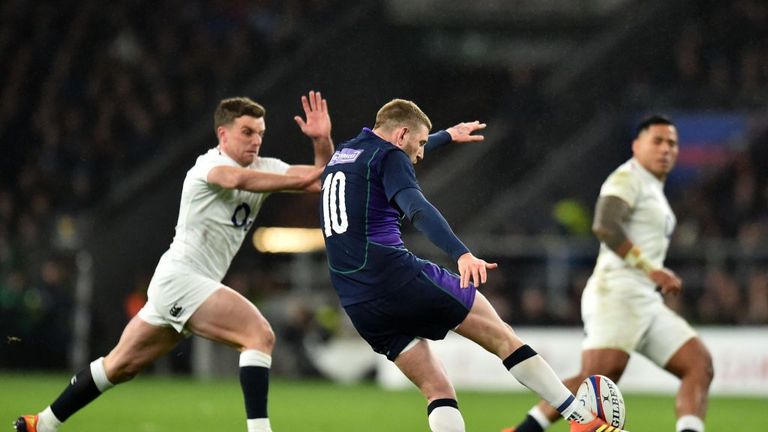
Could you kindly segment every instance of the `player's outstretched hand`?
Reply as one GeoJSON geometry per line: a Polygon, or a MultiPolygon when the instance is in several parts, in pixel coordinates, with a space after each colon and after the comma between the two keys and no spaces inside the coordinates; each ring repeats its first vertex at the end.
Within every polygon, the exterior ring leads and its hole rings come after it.
{"type": "Polygon", "coordinates": [[[460,143],[465,143],[483,141],[485,136],[481,135],[472,135],[472,133],[486,128],[486,124],[478,121],[471,122],[463,122],[446,129],[446,130],[451,136],[453,142],[460,143]]]}
{"type": "Polygon", "coordinates": [[[682,291],[682,280],[672,271],[666,268],[651,271],[648,275],[651,280],[659,286],[662,294],[666,294],[670,293],[676,295],[682,291]]]}
{"type": "Polygon", "coordinates": [[[489,263],[472,255],[469,251],[460,257],[457,262],[461,281],[460,284],[461,288],[468,288],[470,279],[476,288],[481,284],[486,283],[487,279],[487,270],[498,268],[498,263],[489,263]]]}
{"type": "Polygon", "coordinates": [[[308,96],[302,96],[301,100],[306,119],[305,121],[301,116],[295,116],[294,119],[305,135],[312,139],[330,138],[331,134],[331,121],[327,101],[322,97],[320,92],[310,91],[308,96]]]}

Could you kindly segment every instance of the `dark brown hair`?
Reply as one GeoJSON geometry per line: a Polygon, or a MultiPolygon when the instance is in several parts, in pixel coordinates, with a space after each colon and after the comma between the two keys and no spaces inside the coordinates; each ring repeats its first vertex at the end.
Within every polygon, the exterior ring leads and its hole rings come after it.
{"type": "Polygon", "coordinates": [[[231,124],[236,119],[244,115],[260,118],[265,116],[265,111],[264,107],[247,97],[234,97],[221,100],[214,114],[214,132],[221,126],[231,124]]]}

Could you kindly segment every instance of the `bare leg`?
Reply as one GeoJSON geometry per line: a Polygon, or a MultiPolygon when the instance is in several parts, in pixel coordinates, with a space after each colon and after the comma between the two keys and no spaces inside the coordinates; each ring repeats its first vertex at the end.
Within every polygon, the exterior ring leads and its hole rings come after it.
{"type": "Polygon", "coordinates": [[[676,408],[677,416],[692,415],[704,420],[706,414],[708,401],[708,391],[714,374],[711,355],[699,337],[694,337],[686,342],[673,356],[664,367],[668,371],[681,379],[681,385],[676,397],[676,408]]]}
{"type": "Polygon", "coordinates": [[[241,352],[239,361],[240,371],[240,382],[244,397],[248,432],[272,432],[268,416],[267,405],[269,382],[269,373],[271,366],[271,356],[275,341],[274,333],[268,322],[255,306],[240,294],[227,287],[223,287],[211,295],[193,314],[187,324],[187,328],[197,335],[232,346],[241,352]]]}
{"type": "Polygon", "coordinates": [[[222,287],[209,297],[195,312],[187,323],[187,328],[195,334],[217,342],[225,343],[241,351],[252,349],[258,350],[267,354],[271,354],[275,343],[275,335],[270,325],[260,312],[253,304],[240,294],[228,287],[222,287]]]}
{"type": "Polygon", "coordinates": [[[161,356],[173,349],[184,337],[170,327],[160,327],[148,324],[136,315],[129,323],[124,330],[117,345],[104,359],[104,365],[107,377],[111,383],[118,384],[131,379],[161,356]]]}
{"type": "Polygon", "coordinates": [[[535,392],[550,404],[559,408],[559,412],[552,408],[556,415],[572,419],[580,423],[586,423],[594,419],[594,415],[574,402],[572,392],[562,384],[560,379],[546,362],[519,338],[510,326],[503,322],[485,296],[478,292],[471,310],[469,314],[456,330],[457,333],[479,344],[488,351],[497,355],[503,362],[505,366],[518,381],[535,392]]]}
{"type": "Polygon", "coordinates": [[[455,391],[447,376],[442,364],[433,354],[426,340],[419,340],[412,348],[400,354],[395,360],[395,364],[419,389],[428,401],[428,418],[430,429],[434,432],[464,432],[465,428],[464,421],[459,411],[455,391]]]}
{"type": "Polygon", "coordinates": [[[428,344],[425,340],[420,340],[414,347],[399,355],[395,360],[395,364],[419,389],[429,402],[439,399],[449,398],[456,399],[456,394],[454,389],[447,376],[442,364],[433,354],[428,344]]]}

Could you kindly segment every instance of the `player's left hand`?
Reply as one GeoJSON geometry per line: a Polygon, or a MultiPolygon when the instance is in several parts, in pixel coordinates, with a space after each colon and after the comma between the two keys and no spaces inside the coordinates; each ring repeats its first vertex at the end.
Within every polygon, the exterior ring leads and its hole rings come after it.
{"type": "Polygon", "coordinates": [[[462,122],[445,130],[450,134],[453,142],[458,143],[465,143],[483,141],[485,136],[481,135],[472,135],[472,133],[486,128],[486,124],[478,121],[471,122],[462,122]]]}
{"type": "Polygon", "coordinates": [[[486,283],[487,279],[487,270],[498,268],[498,263],[489,263],[472,255],[469,251],[460,257],[457,262],[460,276],[460,288],[468,288],[469,286],[470,278],[475,287],[479,287],[480,284],[486,283]]]}
{"type": "Polygon", "coordinates": [[[682,289],[682,280],[671,270],[666,268],[662,268],[650,272],[648,276],[653,282],[657,284],[662,295],[670,294],[675,295],[679,294],[682,289]]]}
{"type": "Polygon", "coordinates": [[[302,106],[306,117],[306,121],[300,116],[295,116],[294,119],[305,135],[312,139],[330,138],[331,134],[331,121],[328,108],[327,101],[322,97],[320,92],[310,91],[308,96],[301,96],[302,106]]]}

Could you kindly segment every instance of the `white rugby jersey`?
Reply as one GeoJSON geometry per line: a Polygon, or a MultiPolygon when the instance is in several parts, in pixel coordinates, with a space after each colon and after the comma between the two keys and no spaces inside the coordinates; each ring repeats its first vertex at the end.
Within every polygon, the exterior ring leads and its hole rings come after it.
{"type": "MultiPolygon", "coordinates": [[[[218,281],[222,280],[258,213],[269,193],[256,193],[234,189],[226,189],[207,182],[208,172],[213,168],[222,165],[239,167],[239,164],[214,147],[198,158],[195,165],[188,171],[184,181],[181,195],[180,208],[174,238],[167,252],[163,256],[158,267],[167,265],[187,271],[194,271],[218,281]]],[[[284,174],[290,165],[276,158],[257,157],[248,168],[280,174],[284,174]]]]}
{"type": "MultiPolygon", "coordinates": [[[[629,217],[623,224],[627,237],[638,246],[650,263],[657,267],[662,267],[676,223],[676,218],[663,191],[664,183],[656,177],[633,158],[618,167],[604,182],[599,196],[615,196],[627,202],[631,209],[629,217]]],[[[652,288],[654,284],[642,271],[631,266],[601,242],[600,251],[595,268],[595,276],[628,277],[652,288]]]]}

